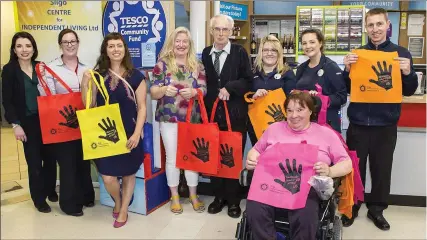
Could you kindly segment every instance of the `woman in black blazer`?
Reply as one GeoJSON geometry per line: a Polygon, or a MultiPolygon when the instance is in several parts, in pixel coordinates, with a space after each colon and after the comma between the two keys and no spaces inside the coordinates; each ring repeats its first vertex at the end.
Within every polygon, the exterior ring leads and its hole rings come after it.
{"type": "Polygon", "coordinates": [[[31,196],[35,206],[40,212],[47,213],[51,211],[51,207],[47,204],[46,199],[49,195],[49,200],[57,201],[58,197],[54,191],[56,183],[56,165],[54,160],[50,153],[49,146],[42,143],[42,139],[38,114],[37,96],[39,96],[38,83],[38,79],[35,71],[36,59],[38,54],[37,45],[32,35],[26,32],[18,32],[13,36],[10,51],[10,60],[4,67],[2,73],[2,85],[3,103],[5,111],[5,117],[8,122],[12,124],[15,138],[23,143],[25,156],[28,167],[29,184],[31,196]]]}

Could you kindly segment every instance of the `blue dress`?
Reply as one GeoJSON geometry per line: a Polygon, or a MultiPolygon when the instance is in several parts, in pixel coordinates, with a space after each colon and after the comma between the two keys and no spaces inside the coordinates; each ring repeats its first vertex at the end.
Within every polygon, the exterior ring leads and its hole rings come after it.
{"type": "MultiPolygon", "coordinates": [[[[106,88],[110,97],[110,104],[118,103],[120,108],[120,112],[128,140],[131,137],[135,130],[137,117],[137,111],[135,101],[132,93],[122,80],[115,81],[116,85],[112,81],[111,76],[108,74],[102,77],[104,77],[106,88]]],[[[138,146],[131,151],[130,153],[97,159],[94,161],[98,170],[102,175],[115,176],[128,176],[136,173],[143,162],[144,155],[142,139],[140,139],[138,146]]],[[[135,92],[139,85],[145,78],[143,74],[134,68],[130,75],[125,78],[132,87],[135,92]]],[[[99,91],[98,92],[96,98],[98,107],[105,105],[105,101],[99,91]]]]}

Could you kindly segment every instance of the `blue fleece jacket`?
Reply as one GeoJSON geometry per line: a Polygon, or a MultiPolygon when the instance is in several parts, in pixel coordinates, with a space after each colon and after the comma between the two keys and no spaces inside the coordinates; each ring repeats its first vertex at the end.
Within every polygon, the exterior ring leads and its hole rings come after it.
{"type": "MultiPolygon", "coordinates": [[[[401,103],[396,103],[350,103],[347,112],[350,123],[358,125],[369,126],[385,126],[396,125],[400,117],[401,109],[401,103]]],[[[402,95],[407,96],[413,95],[418,86],[417,76],[414,70],[413,65],[412,57],[409,51],[405,48],[392,43],[388,37],[386,41],[378,46],[375,46],[370,40],[367,45],[362,46],[361,49],[374,50],[386,52],[397,52],[399,57],[402,57],[410,59],[411,67],[411,71],[409,75],[402,75],[402,95]]],[[[345,79],[348,93],[350,93],[350,83],[349,72],[344,71],[343,75],[345,79]]]]}
{"type": "Polygon", "coordinates": [[[342,105],[346,103],[347,99],[347,93],[346,86],[345,82],[343,78],[342,71],[337,64],[332,60],[326,56],[322,55],[318,66],[323,70],[323,75],[312,79],[310,86],[304,86],[298,83],[301,78],[302,78],[304,71],[308,68],[309,60],[303,63],[298,67],[296,75],[297,83],[297,89],[302,90],[316,90],[315,83],[319,84],[322,88],[322,94],[330,97],[330,104],[327,113],[327,120],[333,128],[337,131],[341,132],[341,123],[340,118],[338,113],[340,110],[342,105]]]}
{"type": "Polygon", "coordinates": [[[292,69],[290,69],[279,76],[281,77],[276,79],[275,75],[277,74],[277,70],[275,68],[275,70],[267,74],[264,73],[257,70],[255,71],[253,81],[252,91],[256,92],[259,89],[271,90],[275,90],[279,88],[282,88],[286,95],[287,97],[291,91],[295,89],[295,85],[296,83],[295,79],[295,75],[292,69]]]}

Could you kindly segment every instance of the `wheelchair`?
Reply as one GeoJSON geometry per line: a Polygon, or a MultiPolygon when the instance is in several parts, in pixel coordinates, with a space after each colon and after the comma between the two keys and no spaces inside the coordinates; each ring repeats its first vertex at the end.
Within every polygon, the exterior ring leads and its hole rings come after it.
{"type": "MultiPolygon", "coordinates": [[[[316,240],[342,240],[342,224],[340,216],[337,214],[338,204],[340,193],[337,191],[341,181],[341,177],[334,179],[334,192],[329,200],[321,200],[319,208],[319,226],[316,235],[316,240]]],[[[289,240],[290,236],[289,232],[290,228],[290,224],[288,220],[286,209],[276,209],[276,219],[274,219],[276,231],[276,240],[289,240]]],[[[253,240],[252,235],[248,220],[246,211],[244,211],[241,219],[237,226],[235,237],[238,240],[253,240]]],[[[239,180],[241,185],[245,187],[249,187],[254,172],[244,169],[241,173],[239,180]]]]}

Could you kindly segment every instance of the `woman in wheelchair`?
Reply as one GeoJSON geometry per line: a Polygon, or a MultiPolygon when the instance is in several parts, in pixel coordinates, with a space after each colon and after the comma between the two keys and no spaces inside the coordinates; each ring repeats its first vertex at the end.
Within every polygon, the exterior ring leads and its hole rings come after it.
{"type": "MultiPolygon", "coordinates": [[[[319,150],[317,161],[313,167],[317,175],[327,176],[334,178],[343,176],[351,172],[352,168],[352,163],[347,153],[335,132],[326,127],[310,121],[315,119],[315,113],[314,100],[307,92],[297,91],[293,91],[286,100],[284,106],[287,116],[287,120],[282,122],[277,122],[273,124],[267,129],[254,147],[249,152],[247,157],[246,166],[247,170],[252,170],[256,168],[259,156],[270,147],[277,143],[300,143],[305,140],[309,144],[317,145],[319,150]]],[[[320,199],[315,190],[311,188],[304,208],[291,210],[288,211],[288,217],[290,225],[290,238],[293,240],[314,240],[316,237],[316,232],[318,228],[318,216],[320,199]]],[[[251,228],[253,239],[259,240],[272,239],[276,239],[276,232],[274,224],[275,214],[275,207],[248,199],[246,209],[249,224],[251,228]]]]}

